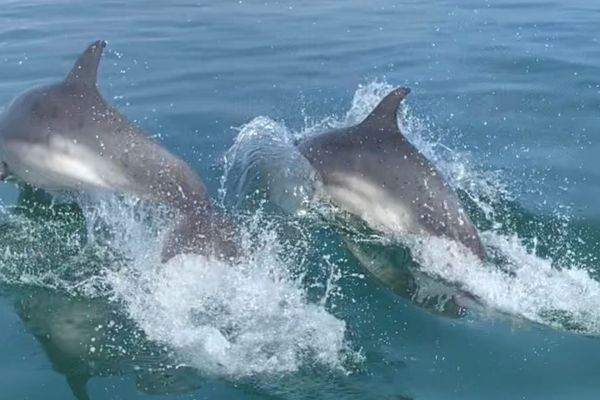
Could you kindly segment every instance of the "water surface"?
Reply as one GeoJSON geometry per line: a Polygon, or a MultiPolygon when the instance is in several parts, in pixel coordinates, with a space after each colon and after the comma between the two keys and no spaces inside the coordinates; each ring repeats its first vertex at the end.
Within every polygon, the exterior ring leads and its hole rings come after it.
{"type": "Polygon", "coordinates": [[[99,87],[106,98],[200,172],[212,196],[240,218],[246,237],[247,259],[235,267],[197,257],[177,259],[164,269],[156,262],[163,226],[160,214],[131,199],[81,196],[54,203],[42,193],[19,193],[13,185],[0,185],[3,210],[0,232],[0,384],[3,398],[38,399],[236,398],[475,399],[596,399],[599,391],[600,329],[599,247],[600,229],[600,177],[597,166],[600,89],[599,5],[593,1],[427,1],[265,2],[25,1],[6,1],[0,12],[0,104],[7,104],[18,91],[63,77],[85,45],[99,38],[110,42],[101,65],[99,87]],[[409,277],[420,276],[417,292],[393,291],[374,280],[348,249],[339,230],[319,218],[301,217],[280,207],[285,198],[274,184],[303,179],[301,165],[293,153],[292,141],[330,126],[344,126],[359,121],[392,86],[412,87],[400,122],[408,138],[432,160],[461,195],[494,260],[484,265],[445,250],[445,244],[430,242],[423,253],[412,252],[421,265],[415,268],[406,250],[367,235],[366,255],[404,267],[409,277]],[[461,313],[439,312],[426,287],[436,293],[458,289],[477,294],[486,307],[461,313]]]}

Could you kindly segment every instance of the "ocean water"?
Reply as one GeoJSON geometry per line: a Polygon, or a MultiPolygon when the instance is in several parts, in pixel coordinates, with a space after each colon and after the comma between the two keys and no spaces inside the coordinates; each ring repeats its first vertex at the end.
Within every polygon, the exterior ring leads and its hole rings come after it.
{"type": "Polygon", "coordinates": [[[394,1],[296,2],[244,1],[8,1],[0,9],[0,104],[5,105],[23,89],[62,78],[82,50],[96,38],[109,41],[99,74],[99,88],[107,99],[200,173],[215,201],[239,221],[245,257],[236,265],[197,256],[180,256],[163,265],[159,262],[160,244],[168,224],[164,211],[122,195],[65,193],[57,197],[8,183],[0,184],[0,399],[584,399],[600,397],[600,202],[600,176],[597,166],[600,112],[600,5],[595,1],[394,1]],[[296,139],[360,121],[389,90],[400,85],[412,87],[398,122],[406,136],[433,162],[458,193],[478,228],[490,258],[484,264],[441,239],[386,237],[314,200],[308,169],[292,145],[296,139]]]}

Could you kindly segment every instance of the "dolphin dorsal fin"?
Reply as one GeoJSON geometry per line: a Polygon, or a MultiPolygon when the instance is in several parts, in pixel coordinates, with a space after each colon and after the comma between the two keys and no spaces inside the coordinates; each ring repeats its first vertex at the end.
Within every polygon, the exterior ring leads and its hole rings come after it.
{"type": "Polygon", "coordinates": [[[79,56],[73,67],[65,79],[66,83],[83,85],[90,87],[96,87],[97,73],[99,63],[103,50],[106,46],[106,42],[102,40],[98,40],[88,46],[86,50],[79,56]]]}
{"type": "Polygon", "coordinates": [[[397,114],[399,106],[402,100],[410,93],[410,89],[405,87],[400,87],[395,89],[383,98],[375,108],[360,124],[362,126],[370,126],[381,131],[386,131],[390,128],[397,131],[397,114]]]}

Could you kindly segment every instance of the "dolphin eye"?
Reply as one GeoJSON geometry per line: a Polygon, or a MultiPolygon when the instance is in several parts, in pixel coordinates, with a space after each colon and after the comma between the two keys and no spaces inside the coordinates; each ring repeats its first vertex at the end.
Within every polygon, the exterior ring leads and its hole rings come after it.
{"type": "Polygon", "coordinates": [[[41,111],[41,105],[39,101],[34,101],[32,105],[32,112],[39,115],[41,111]]]}

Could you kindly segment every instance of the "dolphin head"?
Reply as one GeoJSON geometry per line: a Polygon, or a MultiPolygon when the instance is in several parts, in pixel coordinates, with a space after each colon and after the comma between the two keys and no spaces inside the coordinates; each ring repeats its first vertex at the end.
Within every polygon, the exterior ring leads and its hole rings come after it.
{"type": "Polygon", "coordinates": [[[98,68],[105,42],[97,41],[89,45],[78,58],[65,78],[59,81],[30,89],[16,96],[0,117],[0,157],[2,161],[2,177],[12,176],[33,186],[47,190],[112,190],[133,191],[131,181],[122,172],[123,164],[114,160],[126,153],[125,142],[132,136],[144,136],[137,127],[130,123],[104,100],[96,85],[98,68]],[[120,141],[113,140],[118,133],[122,136],[120,141]]]}
{"type": "Polygon", "coordinates": [[[21,160],[28,158],[28,151],[32,146],[48,144],[54,136],[67,132],[74,132],[82,129],[94,119],[89,117],[95,113],[106,113],[107,107],[96,87],[97,70],[103,49],[107,43],[99,40],[91,44],[80,56],[64,80],[30,89],[16,96],[0,116],[0,154],[10,170],[14,173],[22,172],[21,160]]]}

